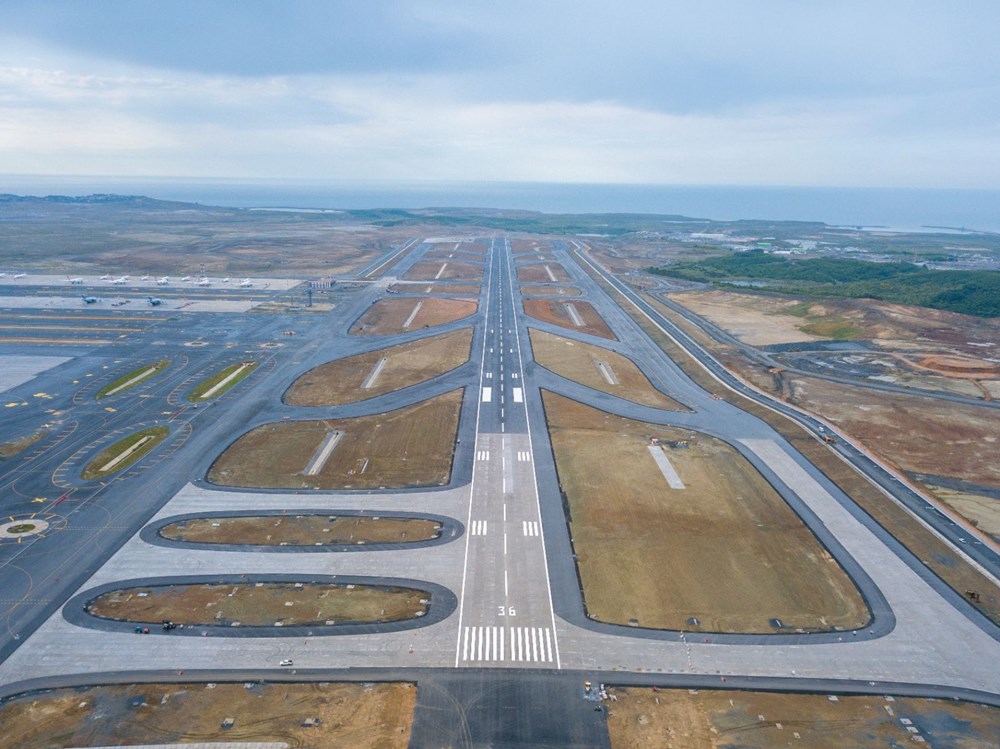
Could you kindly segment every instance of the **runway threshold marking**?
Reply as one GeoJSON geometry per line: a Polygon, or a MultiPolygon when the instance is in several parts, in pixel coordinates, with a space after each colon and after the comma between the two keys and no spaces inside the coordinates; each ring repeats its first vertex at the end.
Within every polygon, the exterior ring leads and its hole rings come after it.
{"type": "Polygon", "coordinates": [[[485,536],[487,533],[487,520],[475,520],[471,522],[471,535],[476,536],[485,536]]]}
{"type": "Polygon", "coordinates": [[[551,663],[554,659],[553,639],[551,629],[546,627],[465,626],[463,630],[462,661],[471,662],[528,662],[551,663]]]}
{"type": "Polygon", "coordinates": [[[540,536],[540,529],[538,521],[522,521],[523,536],[540,536]]]}
{"type": "Polygon", "coordinates": [[[482,396],[481,401],[484,403],[488,403],[492,401],[492,387],[482,387],[482,396]]]}
{"type": "Polygon", "coordinates": [[[512,390],[512,395],[514,403],[523,403],[523,389],[519,387],[514,387],[512,390]]]}

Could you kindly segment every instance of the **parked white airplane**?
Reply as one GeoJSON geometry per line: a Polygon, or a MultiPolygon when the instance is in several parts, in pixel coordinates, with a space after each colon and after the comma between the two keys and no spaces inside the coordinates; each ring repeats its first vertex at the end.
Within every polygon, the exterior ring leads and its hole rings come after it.
{"type": "Polygon", "coordinates": [[[83,279],[81,278],[71,278],[67,277],[68,282],[72,285],[82,285],[83,283],[83,279]]]}
{"type": "Polygon", "coordinates": [[[112,283],[115,285],[125,285],[128,280],[128,276],[125,276],[114,279],[112,283]]]}
{"type": "Polygon", "coordinates": [[[181,279],[181,282],[187,282],[191,281],[191,277],[189,276],[185,276],[181,279]]]}
{"type": "Polygon", "coordinates": [[[26,273],[18,273],[20,274],[15,274],[14,278],[17,279],[23,278],[26,277],[26,273]]]}
{"type": "Polygon", "coordinates": [[[222,280],[223,283],[229,283],[231,282],[231,278],[227,277],[222,280]]]}
{"type": "Polygon", "coordinates": [[[106,274],[102,276],[101,275],[100,280],[111,280],[112,278],[112,276],[110,274],[106,274]]]}
{"type": "Polygon", "coordinates": [[[253,283],[247,278],[248,279],[243,279],[240,284],[240,287],[245,288],[249,288],[253,286],[253,283]]]}
{"type": "Polygon", "coordinates": [[[209,279],[205,278],[202,278],[198,283],[197,285],[201,287],[209,287],[213,284],[212,283],[209,279]]]}
{"type": "Polygon", "coordinates": [[[142,281],[148,281],[150,280],[150,276],[148,275],[143,275],[141,278],[142,281]]]}
{"type": "Polygon", "coordinates": [[[156,281],[157,285],[164,286],[168,284],[169,282],[169,277],[165,276],[160,278],[156,281]]]}

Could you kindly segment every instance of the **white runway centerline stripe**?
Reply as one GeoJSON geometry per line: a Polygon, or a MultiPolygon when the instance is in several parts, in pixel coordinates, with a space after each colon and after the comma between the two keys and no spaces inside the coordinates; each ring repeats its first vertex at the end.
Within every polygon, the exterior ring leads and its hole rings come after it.
{"type": "Polygon", "coordinates": [[[482,387],[482,397],[481,399],[483,403],[488,403],[492,401],[492,387],[482,387]]]}
{"type": "Polygon", "coordinates": [[[648,450],[656,462],[666,480],[671,488],[676,489],[684,489],[685,487],[681,479],[659,445],[649,445],[648,450]]]}
{"type": "Polygon", "coordinates": [[[523,402],[523,392],[522,388],[518,387],[514,387],[512,390],[513,399],[515,403],[519,403],[523,402]]]}
{"type": "Polygon", "coordinates": [[[505,661],[528,662],[553,662],[553,655],[551,630],[547,628],[529,627],[475,626],[464,626],[462,636],[461,661],[501,662],[505,661]]]}
{"type": "Polygon", "coordinates": [[[522,521],[523,536],[539,536],[540,532],[539,523],[536,521],[522,521]]]}
{"type": "Polygon", "coordinates": [[[473,520],[471,527],[471,534],[474,536],[483,536],[487,534],[487,521],[483,520],[473,520]]]}

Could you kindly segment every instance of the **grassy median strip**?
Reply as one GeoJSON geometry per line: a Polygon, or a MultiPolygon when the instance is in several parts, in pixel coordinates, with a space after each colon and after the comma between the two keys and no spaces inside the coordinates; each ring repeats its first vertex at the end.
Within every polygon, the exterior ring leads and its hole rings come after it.
{"type": "Polygon", "coordinates": [[[411,543],[439,538],[441,526],[437,521],[417,518],[349,516],[309,514],[310,515],[215,517],[197,518],[173,523],[161,529],[160,534],[165,538],[186,542],[274,546],[304,546],[379,543],[411,543]]]}
{"type": "Polygon", "coordinates": [[[185,626],[305,626],[389,622],[412,619],[427,613],[430,594],[419,589],[390,586],[330,583],[282,583],[228,583],[182,584],[122,589],[102,594],[87,605],[87,612],[96,617],[141,624],[158,623],[167,620],[185,626]]]}
{"type": "Polygon", "coordinates": [[[222,369],[200,383],[187,396],[188,402],[199,402],[220,396],[234,387],[256,369],[258,362],[253,360],[236,363],[222,369]]]}
{"type": "Polygon", "coordinates": [[[171,360],[160,360],[158,361],[135,369],[106,385],[96,394],[96,398],[100,399],[108,396],[117,395],[128,390],[149,379],[168,367],[172,363],[171,360]]]}
{"type": "Polygon", "coordinates": [[[13,457],[26,450],[47,436],[49,432],[45,430],[39,430],[32,434],[10,441],[0,444],[0,460],[4,460],[13,457]]]}
{"type": "Polygon", "coordinates": [[[82,477],[87,480],[98,479],[127,468],[152,451],[169,433],[169,428],[165,426],[158,426],[134,433],[120,440],[104,450],[83,470],[82,477]]]}

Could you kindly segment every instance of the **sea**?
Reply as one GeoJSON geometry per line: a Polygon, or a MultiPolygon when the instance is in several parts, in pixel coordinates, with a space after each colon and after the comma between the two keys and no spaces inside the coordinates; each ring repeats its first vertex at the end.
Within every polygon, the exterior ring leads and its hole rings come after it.
{"type": "Polygon", "coordinates": [[[1000,232],[1000,190],[964,189],[816,187],[565,184],[508,182],[299,180],[293,179],[217,179],[205,178],[0,175],[0,193],[27,195],[75,195],[114,193],[237,208],[291,208],[323,210],[381,208],[485,208],[527,210],[548,213],[628,213],[672,215],[721,221],[748,219],[784,221],[819,221],[830,225],[912,231],[936,229],[1000,232]]]}

